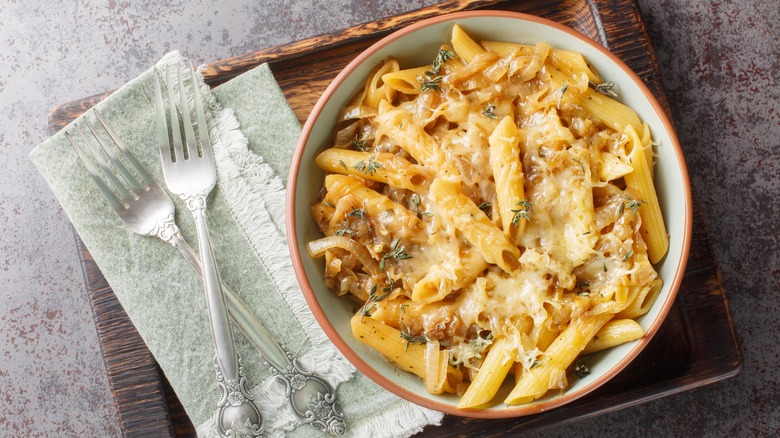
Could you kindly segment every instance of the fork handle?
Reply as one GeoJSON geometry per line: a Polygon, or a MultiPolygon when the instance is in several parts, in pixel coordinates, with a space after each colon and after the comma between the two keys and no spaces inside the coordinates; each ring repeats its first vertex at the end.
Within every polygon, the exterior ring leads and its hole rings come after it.
{"type": "MultiPolygon", "coordinates": [[[[222,287],[230,316],[238,328],[262,355],[268,361],[279,370],[283,370],[290,366],[290,361],[278,343],[240,298],[223,282],[222,287]]],[[[199,276],[203,280],[202,268],[200,259],[196,253],[179,234],[178,227],[176,231],[172,233],[167,241],[183,255],[199,276]]]]}
{"type": "Polygon", "coordinates": [[[203,278],[207,299],[209,317],[216,350],[217,363],[220,369],[228,380],[238,379],[239,370],[238,358],[229,322],[225,296],[222,290],[219,274],[213,254],[206,218],[206,199],[205,194],[199,194],[193,198],[189,198],[187,203],[195,221],[199,245],[203,278]]]}

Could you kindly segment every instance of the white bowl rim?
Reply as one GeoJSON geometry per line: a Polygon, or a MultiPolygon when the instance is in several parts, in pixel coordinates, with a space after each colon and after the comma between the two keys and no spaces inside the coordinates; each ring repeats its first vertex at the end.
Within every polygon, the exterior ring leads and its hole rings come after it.
{"type": "Polygon", "coordinates": [[[448,414],[477,418],[508,418],[534,414],[555,408],[580,398],[601,386],[625,368],[644,348],[652,339],[666,318],[674,302],[683,279],[690,249],[692,229],[692,197],[688,172],[683,153],[675,129],[661,105],[643,81],[621,60],[597,42],[569,27],[547,19],[523,13],[495,10],[480,10],[446,14],[420,21],[395,31],[379,40],[363,51],[344,68],[328,86],[313,108],[304,125],[292,158],[288,180],[286,207],[286,231],[295,273],[305,298],[315,318],[328,337],[345,357],[360,371],[382,387],[403,398],[419,405],[448,414]],[[374,53],[390,43],[411,33],[434,24],[473,17],[511,18],[542,24],[564,32],[596,49],[627,74],[654,109],[671,141],[680,169],[685,208],[682,240],[678,263],[667,296],[658,315],[647,330],[645,336],[622,358],[606,372],[590,383],[576,390],[569,391],[545,401],[490,410],[464,409],[413,393],[392,381],[361,358],[344,340],[329,320],[317,299],[302,264],[295,224],[295,194],[298,182],[299,170],[312,127],[334,92],[355,69],[374,53]]]}

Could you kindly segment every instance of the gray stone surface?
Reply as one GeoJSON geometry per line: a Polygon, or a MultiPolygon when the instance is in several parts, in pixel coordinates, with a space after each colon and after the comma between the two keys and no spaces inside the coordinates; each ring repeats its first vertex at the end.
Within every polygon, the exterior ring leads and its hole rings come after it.
{"type": "MultiPolygon", "coordinates": [[[[286,1],[282,0],[210,2],[203,0],[167,2],[152,1],[62,2],[0,0],[0,279],[0,436],[115,436],[119,433],[69,221],[26,156],[30,150],[48,136],[46,114],[54,105],[118,87],[148,67],[164,53],[175,48],[197,61],[215,60],[322,33],[422,6],[434,1],[286,1]]],[[[780,333],[778,320],[780,296],[780,163],[780,26],[780,8],[775,0],[745,2],[678,0],[640,0],[640,6],[655,45],[669,99],[726,288],[744,360],[743,371],[733,379],[549,431],[548,436],[780,436],[780,333]]]]}

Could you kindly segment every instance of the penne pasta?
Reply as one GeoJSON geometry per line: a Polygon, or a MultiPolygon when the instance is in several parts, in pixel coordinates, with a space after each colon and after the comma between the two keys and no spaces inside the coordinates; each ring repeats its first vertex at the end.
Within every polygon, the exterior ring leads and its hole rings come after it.
{"type": "Polygon", "coordinates": [[[473,408],[491,401],[499,389],[505,378],[514,364],[514,357],[513,344],[511,340],[507,338],[501,338],[494,343],[488,352],[486,357],[480,368],[468,389],[462,396],[458,405],[459,408],[473,408]]]}
{"type": "Polygon", "coordinates": [[[610,87],[581,54],[538,42],[534,44],[476,40],[462,28],[454,25],[448,42],[424,65],[402,65],[392,57],[380,62],[338,117],[332,144],[315,158],[325,175],[320,196],[311,204],[311,215],[324,236],[312,239],[307,246],[311,257],[323,260],[326,287],[359,303],[350,322],[354,337],[404,371],[419,376],[428,392],[460,394],[459,409],[482,409],[504,402],[512,405],[533,402],[553,390],[566,390],[576,358],[642,338],[645,334],[636,319],[650,311],[663,286],[654,266],[665,254],[669,243],[653,181],[653,135],[635,111],[610,96],[610,87]]]}
{"type": "Polygon", "coordinates": [[[430,196],[437,207],[444,221],[458,229],[473,246],[479,251],[486,261],[497,265],[506,272],[510,273],[518,267],[519,251],[487,217],[472,200],[460,192],[456,185],[441,179],[435,179],[430,188],[430,196]]]}
{"type": "Polygon", "coordinates": [[[452,46],[456,54],[467,63],[469,63],[478,55],[485,53],[485,49],[483,48],[468,35],[461,27],[456,24],[453,27],[451,39],[452,46]]]}
{"type": "Polygon", "coordinates": [[[624,177],[627,186],[639,193],[641,199],[631,201],[638,205],[637,209],[642,219],[640,230],[642,236],[647,246],[648,255],[651,263],[656,263],[660,261],[668,250],[669,241],[660,206],[644,151],[636,132],[633,127],[629,126],[623,132],[628,136],[627,157],[635,170],[624,177]]]}
{"type": "Polygon", "coordinates": [[[505,116],[490,136],[488,141],[490,146],[490,161],[496,185],[496,192],[499,212],[504,233],[509,240],[513,241],[516,234],[522,233],[528,218],[520,214],[519,208],[525,200],[524,191],[524,177],[519,147],[519,139],[516,125],[510,116],[505,116]]]}
{"type": "Polygon", "coordinates": [[[539,359],[539,365],[524,373],[504,402],[512,405],[530,402],[544,395],[549,389],[556,388],[563,389],[566,385],[566,370],[596,334],[613,316],[608,314],[604,314],[588,319],[574,320],[555,340],[539,359]]]}
{"type": "Polygon", "coordinates": [[[328,148],[316,157],[316,164],[322,169],[328,172],[352,175],[413,191],[420,191],[431,174],[425,168],[412,164],[401,157],[388,153],[375,153],[355,151],[337,148],[328,148]]]}
{"type": "Polygon", "coordinates": [[[583,350],[581,354],[585,355],[604,350],[619,345],[639,339],[644,336],[644,331],[640,325],[633,319],[615,319],[605,324],[596,334],[583,350]]]}
{"type": "Polygon", "coordinates": [[[430,70],[430,65],[416,68],[397,71],[385,74],[381,77],[382,81],[390,88],[398,92],[410,95],[419,94],[422,84],[420,79],[424,77],[426,72],[430,70]]]}
{"type": "Polygon", "coordinates": [[[635,131],[642,129],[642,124],[638,116],[635,111],[619,102],[592,89],[588,89],[578,97],[577,101],[583,108],[586,111],[614,130],[620,132],[630,125],[635,131]]]}

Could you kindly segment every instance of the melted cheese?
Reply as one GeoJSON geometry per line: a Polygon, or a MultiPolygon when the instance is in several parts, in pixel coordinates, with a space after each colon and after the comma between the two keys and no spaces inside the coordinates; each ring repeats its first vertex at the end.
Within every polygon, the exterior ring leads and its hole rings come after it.
{"type": "MultiPolygon", "coordinates": [[[[633,170],[623,149],[626,137],[583,109],[577,98],[590,92],[586,82],[591,72],[575,72],[567,76],[547,64],[534,66],[535,74],[522,76],[539,59],[513,52],[505,57],[488,56],[474,58],[485,66],[458,67],[458,62],[445,63],[437,89],[407,95],[398,91],[392,100],[382,100],[369,116],[358,116],[352,107],[342,120],[357,116],[362,137],[373,140],[370,151],[395,153],[430,170],[430,179],[417,194],[366,180],[375,190],[385,193],[420,218],[422,225],[412,229],[387,226],[392,217],[367,217],[359,228],[349,221],[348,236],[366,246],[385,271],[364,283],[365,289],[390,289],[394,292],[371,304],[372,316],[392,326],[439,341],[442,348],[450,350],[453,363],[477,369],[490,342],[485,333],[512,339],[516,360],[527,370],[543,350],[535,342],[541,329],[558,333],[574,319],[606,312],[616,313],[626,306],[633,290],[646,286],[658,276],[645,257],[646,249],[638,230],[640,219],[630,204],[635,194],[623,190],[621,178],[633,170]],[[526,207],[513,209],[526,220],[522,233],[513,241],[519,251],[518,269],[510,273],[486,262],[464,237],[464,223],[450,224],[425,189],[435,177],[457,184],[463,194],[489,216],[493,226],[500,229],[495,182],[491,168],[488,138],[500,120],[509,114],[517,123],[526,207]],[[571,87],[560,85],[570,79],[571,87]]],[[[331,262],[326,273],[330,285],[354,274],[342,264],[331,262]]],[[[553,387],[565,386],[565,372],[554,375],[553,387]]],[[[319,219],[330,211],[318,203],[313,210],[319,219]]]]}

